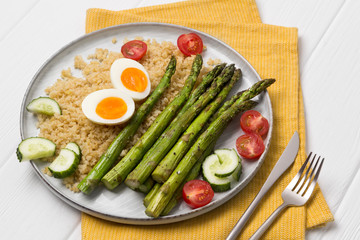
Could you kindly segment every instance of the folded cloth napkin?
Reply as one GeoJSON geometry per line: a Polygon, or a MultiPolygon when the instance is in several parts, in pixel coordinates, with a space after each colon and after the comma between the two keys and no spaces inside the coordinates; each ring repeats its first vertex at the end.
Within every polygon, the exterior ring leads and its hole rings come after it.
{"type": "MultiPolygon", "coordinates": [[[[82,235],[83,239],[216,239],[225,239],[237,221],[257,194],[272,169],[295,131],[300,132],[300,149],[294,164],[268,193],[255,211],[239,239],[248,239],[265,220],[282,202],[281,193],[296,173],[306,158],[305,149],[305,124],[303,104],[299,75],[298,58],[298,46],[297,29],[267,25],[262,23],[254,0],[241,0],[237,1],[227,0],[196,0],[120,11],[111,11],[100,9],[91,9],[87,10],[86,27],[87,33],[113,25],[135,22],[163,22],[181,25],[199,30],[214,36],[230,45],[250,62],[262,78],[274,78],[278,81],[268,89],[272,104],[274,118],[272,139],[268,154],[261,168],[250,183],[237,195],[225,204],[210,212],[192,219],[177,223],[155,226],[143,226],[127,225],[110,222],[90,216],[82,213],[82,235]]],[[[306,229],[322,226],[328,222],[333,221],[333,217],[318,185],[313,196],[306,206],[289,208],[279,217],[265,234],[263,239],[304,239],[306,229]]]]}

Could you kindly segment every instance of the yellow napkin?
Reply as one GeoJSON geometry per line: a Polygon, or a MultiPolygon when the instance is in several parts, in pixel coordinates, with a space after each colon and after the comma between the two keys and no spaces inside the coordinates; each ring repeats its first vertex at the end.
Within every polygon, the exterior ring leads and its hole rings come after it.
{"type": "MultiPolygon", "coordinates": [[[[120,11],[111,11],[100,9],[91,9],[87,10],[86,29],[87,33],[110,26],[124,23],[137,22],[163,22],[190,27],[210,34],[227,43],[245,57],[254,67],[262,78],[276,78],[276,83],[268,89],[272,103],[274,118],[273,127],[273,133],[269,152],[262,167],[253,179],[239,194],[222,206],[208,213],[186,221],[171,224],[155,226],[140,226],[119,224],[95,218],[86,214],[82,214],[82,239],[225,239],[235,224],[258,192],[295,131],[300,133],[300,149],[294,165],[283,176],[264,198],[254,213],[239,239],[248,239],[265,220],[282,202],[281,193],[296,173],[305,159],[305,124],[303,102],[300,84],[298,62],[298,48],[297,29],[274,26],[262,24],[254,0],[241,0],[237,1],[227,0],[196,0],[191,1],[120,11]]],[[[264,239],[304,239],[306,229],[324,225],[328,222],[333,221],[333,217],[318,186],[312,198],[305,207],[293,207],[288,209],[277,219],[264,236],[264,239]]]]}

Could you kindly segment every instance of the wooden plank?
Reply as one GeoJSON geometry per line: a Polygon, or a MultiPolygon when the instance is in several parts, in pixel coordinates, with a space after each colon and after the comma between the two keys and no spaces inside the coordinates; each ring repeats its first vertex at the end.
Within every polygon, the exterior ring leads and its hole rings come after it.
{"type": "MultiPolygon", "coordinates": [[[[305,103],[307,114],[307,125],[309,140],[308,142],[309,150],[318,151],[323,154],[326,154],[328,159],[325,170],[328,173],[323,175],[322,179],[325,185],[324,192],[332,196],[341,195],[338,191],[346,191],[345,184],[349,184],[349,182],[355,175],[360,163],[357,160],[360,155],[360,151],[358,147],[360,140],[359,129],[357,126],[360,119],[360,108],[355,107],[360,100],[360,84],[359,80],[360,74],[359,67],[360,62],[358,42],[360,41],[360,34],[354,34],[354,31],[360,23],[360,19],[356,18],[357,14],[356,7],[360,7],[358,1],[352,0],[346,4],[326,33],[315,50],[312,56],[306,64],[302,73],[302,80],[304,92],[306,93],[305,103]],[[342,126],[354,126],[352,131],[342,131],[342,126]],[[333,177],[340,174],[344,174],[345,176],[333,183],[333,177]],[[346,164],[340,164],[341,159],[346,159],[346,164]],[[326,180],[324,176],[329,176],[326,180]],[[332,106],[330,108],[323,106],[332,106]]],[[[329,199],[329,201],[334,207],[338,207],[340,199],[329,199]]]]}
{"type": "Polygon", "coordinates": [[[352,238],[357,231],[348,233],[350,229],[356,230],[360,223],[358,213],[350,206],[356,206],[358,198],[352,186],[359,184],[360,151],[358,146],[360,145],[360,133],[358,125],[360,121],[360,110],[357,106],[360,101],[360,67],[359,48],[360,34],[356,30],[360,23],[357,10],[360,6],[360,1],[352,0],[346,2],[341,9],[306,63],[302,72],[302,79],[303,89],[305,94],[306,122],[308,140],[307,144],[309,151],[315,151],[326,157],[324,169],[320,177],[320,185],[331,209],[335,215],[335,223],[324,229],[310,231],[308,235],[312,239],[357,239],[352,238]],[[345,210],[340,207],[348,206],[349,210],[345,210]],[[333,236],[335,230],[338,237],[333,236]]]}
{"type": "Polygon", "coordinates": [[[29,11],[36,5],[39,0],[29,0],[25,1],[21,0],[12,0],[2,4],[2,6],[0,9],[0,21],[2,25],[0,29],[0,42],[4,39],[7,34],[14,29],[16,25],[20,23],[20,22],[29,11]]]}
{"type": "Polygon", "coordinates": [[[18,164],[15,154],[13,154],[7,164],[0,169],[0,188],[2,192],[0,204],[0,220],[1,218],[0,230],[2,239],[43,239],[47,238],[56,239],[64,239],[64,236],[70,235],[81,219],[78,211],[68,206],[62,201],[49,191],[32,170],[29,163],[18,164]]]}
{"type": "Polygon", "coordinates": [[[79,221],[76,225],[73,231],[72,231],[70,236],[65,239],[72,240],[77,240],[81,239],[81,222],[79,221]]]}
{"type": "Polygon", "coordinates": [[[323,229],[319,229],[319,231],[314,237],[316,236],[316,239],[353,239],[360,239],[359,219],[360,213],[360,208],[358,207],[360,200],[359,190],[360,178],[360,172],[358,171],[351,184],[347,189],[347,191],[334,216],[336,221],[323,229]]]}

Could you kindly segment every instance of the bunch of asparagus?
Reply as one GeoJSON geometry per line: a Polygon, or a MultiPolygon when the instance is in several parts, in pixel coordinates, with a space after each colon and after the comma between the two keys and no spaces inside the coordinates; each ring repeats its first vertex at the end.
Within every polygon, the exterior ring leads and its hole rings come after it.
{"type": "Polygon", "coordinates": [[[181,194],[182,187],[186,182],[195,178],[199,175],[202,162],[212,151],[217,140],[231,120],[239,113],[253,107],[256,103],[250,100],[271,85],[276,80],[270,79],[260,81],[247,90],[236,94],[223,104],[234,85],[243,77],[240,69],[235,69],[235,65],[220,64],[204,76],[200,84],[193,90],[196,81],[202,67],[202,55],[197,55],[194,60],[190,74],[187,79],[183,88],[176,98],[163,110],[146,132],[122,159],[110,170],[119,157],[120,153],[127,143],[135,133],[141,123],[169,84],[171,77],[175,71],[176,61],[174,56],[170,61],[165,73],[160,83],[143,105],[139,108],[129,124],[119,133],[106,152],[88,175],[78,186],[81,191],[87,194],[91,193],[101,180],[108,189],[113,189],[124,181],[126,185],[133,189],[148,193],[144,200],[144,205],[147,206],[146,214],[153,217],[157,217],[161,214],[167,214],[176,204],[181,194]]]}
{"type": "MultiPolygon", "coordinates": [[[[247,90],[235,95],[222,106],[210,119],[211,123],[201,135],[197,138],[195,143],[188,146],[190,148],[175,168],[162,186],[156,184],[154,187],[144,199],[144,205],[147,206],[146,214],[153,217],[158,217],[160,214],[165,215],[176,205],[177,201],[181,195],[182,186],[188,181],[192,180],[198,176],[201,168],[202,161],[211,153],[216,142],[230,121],[239,113],[249,109],[255,106],[256,102],[249,100],[260,93],[272,84],[276,80],[272,79],[269,79],[260,81],[247,90]]],[[[205,112],[205,109],[194,122],[200,121],[201,118],[205,112]]],[[[190,126],[186,132],[190,131],[190,126]]],[[[219,93],[218,99],[221,95],[219,93]]],[[[178,143],[182,141],[181,138],[178,143]]]]}

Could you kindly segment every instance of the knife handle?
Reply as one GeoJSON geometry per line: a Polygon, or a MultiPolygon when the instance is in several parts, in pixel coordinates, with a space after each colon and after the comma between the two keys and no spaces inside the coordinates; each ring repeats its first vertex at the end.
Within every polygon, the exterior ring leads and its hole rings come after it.
{"type": "Polygon", "coordinates": [[[257,206],[260,202],[263,197],[271,187],[271,184],[265,184],[269,181],[266,181],[266,182],[251,203],[244,213],[238,221],[226,239],[227,240],[236,240],[238,235],[239,235],[242,230],[250,217],[257,206]]]}

